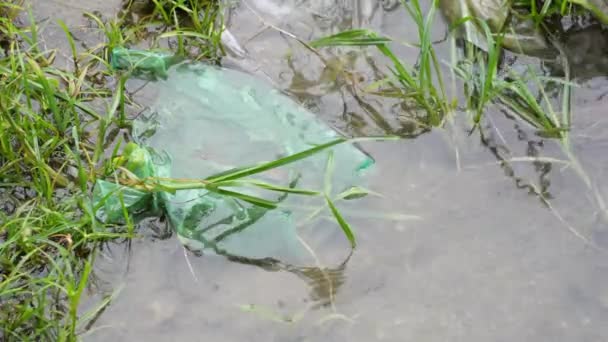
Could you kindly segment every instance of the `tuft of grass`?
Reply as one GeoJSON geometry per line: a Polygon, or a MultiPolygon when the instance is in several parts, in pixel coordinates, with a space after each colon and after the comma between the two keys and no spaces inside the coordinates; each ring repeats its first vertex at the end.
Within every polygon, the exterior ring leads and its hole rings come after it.
{"type": "MultiPolygon", "coordinates": [[[[506,32],[493,32],[487,23],[475,17],[467,17],[459,20],[450,27],[450,32],[469,21],[475,21],[482,31],[486,46],[484,50],[465,40],[463,49],[465,54],[458,57],[450,67],[452,74],[465,84],[463,94],[466,101],[465,108],[474,113],[472,122],[474,127],[478,126],[488,106],[499,102],[509,107],[525,121],[537,128],[540,134],[567,140],[566,132],[571,124],[571,117],[569,108],[571,83],[567,74],[565,80],[554,78],[539,78],[531,71],[527,75],[510,72],[506,76],[501,69],[502,49],[503,40],[506,32]],[[546,82],[563,86],[563,101],[561,114],[557,114],[550,105],[550,98],[543,92],[546,82]],[[541,91],[541,98],[532,92],[533,87],[541,91]]],[[[432,44],[430,31],[438,2],[433,0],[427,13],[423,13],[418,0],[402,3],[419,32],[418,43],[412,45],[419,49],[418,63],[412,67],[408,66],[393,53],[390,47],[391,39],[379,36],[374,32],[363,29],[355,29],[320,38],[310,43],[314,48],[337,46],[374,46],[391,61],[393,77],[377,80],[375,84],[389,84],[392,88],[391,95],[403,98],[405,102],[413,103],[425,113],[425,124],[437,127],[442,125],[445,117],[457,104],[449,100],[446,94],[442,70],[432,44]]],[[[551,13],[551,1],[546,1],[541,13],[546,14],[551,13]]],[[[512,6],[524,6],[521,2],[512,6]]],[[[536,7],[532,5],[532,16],[536,7]]],[[[529,6],[535,2],[527,2],[529,6]]]]}
{"type": "Polygon", "coordinates": [[[418,61],[416,67],[412,68],[403,63],[390,48],[391,39],[384,37],[380,37],[372,31],[361,29],[354,29],[318,39],[309,44],[313,47],[346,46],[374,46],[386,57],[391,61],[392,65],[391,71],[392,75],[383,80],[379,80],[376,84],[389,85],[391,96],[402,98],[407,108],[423,114],[418,116],[426,126],[438,126],[442,125],[446,116],[452,109],[451,103],[446,94],[442,70],[431,40],[431,29],[436,16],[436,11],[438,4],[438,0],[433,0],[428,13],[424,14],[418,0],[402,3],[418,29],[418,43],[412,45],[419,49],[418,61]]]}
{"type": "MultiPolygon", "coordinates": [[[[117,133],[129,128],[129,116],[138,108],[130,99],[121,80],[114,85],[106,80],[116,77],[108,62],[112,48],[140,44],[143,32],[154,20],[131,24],[123,17],[107,20],[91,13],[85,14],[103,34],[104,40],[83,49],[78,46],[68,26],[59,21],[70,47],[69,56],[73,64],[63,70],[55,65],[56,50],[43,50],[41,40],[44,36],[31,12],[21,6],[23,1],[0,0],[0,135],[0,341],[40,340],[73,341],[88,329],[88,323],[110,300],[105,300],[89,313],[78,312],[80,302],[89,281],[96,251],[103,241],[134,237],[134,225],[115,226],[103,225],[96,221],[90,198],[91,185],[96,179],[110,175],[112,160],[119,152],[125,135],[117,133]],[[17,25],[15,19],[24,12],[29,25],[17,25]]],[[[185,1],[165,1],[162,9],[171,14],[171,21],[164,22],[164,31],[149,40],[153,45],[165,40],[170,49],[174,39],[182,50],[198,47],[196,59],[215,58],[220,55],[217,2],[213,10],[201,3],[187,7],[185,1]],[[189,18],[190,25],[185,29],[181,16],[189,18]]]]}
{"type": "MultiPolygon", "coordinates": [[[[105,135],[97,136],[89,127],[105,116],[88,104],[92,98],[105,98],[109,90],[98,89],[89,81],[91,65],[82,62],[66,26],[62,25],[72,49],[73,70],[61,70],[54,66],[55,50],[42,50],[38,40],[41,35],[30,11],[28,27],[15,26],[11,16],[0,18],[0,31],[3,53],[0,57],[0,200],[3,205],[0,223],[0,339],[7,341],[40,340],[75,341],[81,322],[78,307],[90,273],[95,250],[100,242],[110,239],[133,236],[121,228],[104,227],[97,224],[90,206],[88,192],[90,182],[98,176],[97,165],[99,161],[91,157],[96,144],[102,145],[105,135]]],[[[16,3],[1,2],[0,8],[12,10],[15,17],[20,9],[16,3]]]]}
{"type": "Polygon", "coordinates": [[[579,13],[589,12],[604,24],[608,24],[608,5],[600,3],[603,0],[545,0],[540,3],[536,1],[524,0],[514,0],[513,7],[523,9],[538,23],[544,21],[552,17],[561,17],[579,13]]]}
{"type": "Polygon", "coordinates": [[[223,51],[221,43],[221,36],[223,28],[223,18],[222,9],[219,2],[214,0],[148,0],[146,6],[142,6],[146,1],[137,1],[131,0],[126,2],[121,20],[121,29],[131,31],[135,36],[147,38],[150,43],[150,48],[156,48],[161,46],[168,47],[179,55],[188,57],[195,60],[218,61],[223,51]],[[150,36],[148,29],[153,27],[158,32],[150,36]],[[136,21],[128,19],[135,14],[141,17],[136,21]]]}
{"type": "Polygon", "coordinates": [[[93,217],[87,214],[74,212],[74,207],[86,204],[87,198],[72,198],[66,200],[52,209],[45,205],[45,201],[35,198],[17,208],[15,213],[0,226],[3,236],[0,246],[0,327],[6,341],[40,340],[71,341],[81,332],[78,327],[87,322],[81,321],[78,309],[81,298],[91,272],[94,251],[98,242],[113,238],[126,237],[126,234],[114,233],[96,225],[93,217]]]}

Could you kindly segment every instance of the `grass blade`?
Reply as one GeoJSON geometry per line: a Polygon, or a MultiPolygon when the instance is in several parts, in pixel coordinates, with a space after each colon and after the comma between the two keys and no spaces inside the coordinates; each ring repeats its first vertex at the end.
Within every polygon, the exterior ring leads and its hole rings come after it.
{"type": "Polygon", "coordinates": [[[365,29],[354,29],[345,31],[318,39],[309,43],[310,46],[316,48],[334,46],[374,46],[383,45],[391,41],[389,38],[379,37],[373,32],[365,29]]]}
{"type": "Polygon", "coordinates": [[[349,241],[353,250],[356,246],[356,241],[355,236],[350,226],[343,217],[335,206],[332,200],[326,195],[325,196],[326,201],[333,215],[343,231],[345,235],[349,241]]]}
{"type": "Polygon", "coordinates": [[[206,181],[215,183],[221,181],[232,180],[249,176],[282,166],[296,162],[309,157],[333,146],[347,142],[349,140],[344,138],[340,138],[324,144],[319,145],[304,151],[270,162],[251,167],[241,169],[231,173],[220,175],[212,176],[206,179],[206,181]]]}
{"type": "Polygon", "coordinates": [[[242,180],[232,181],[228,181],[216,183],[213,185],[220,186],[228,187],[241,186],[253,186],[267,190],[284,193],[288,193],[301,195],[316,196],[321,195],[321,192],[312,190],[286,187],[276,185],[256,180],[250,179],[244,179],[242,180]]]}
{"type": "Polygon", "coordinates": [[[274,209],[277,207],[277,203],[272,201],[257,197],[237,192],[210,186],[206,188],[210,191],[218,194],[227,196],[247,202],[254,205],[268,209],[274,209]]]}

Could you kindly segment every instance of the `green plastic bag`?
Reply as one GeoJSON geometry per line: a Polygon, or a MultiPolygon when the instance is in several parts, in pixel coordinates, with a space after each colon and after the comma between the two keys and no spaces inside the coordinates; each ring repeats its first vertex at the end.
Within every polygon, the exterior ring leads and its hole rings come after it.
{"type": "MultiPolygon", "coordinates": [[[[275,160],[342,137],[289,97],[249,74],[199,63],[184,63],[173,66],[165,55],[114,49],[116,69],[133,71],[133,66],[142,64],[130,58],[141,56],[146,59],[145,79],[160,69],[158,81],[149,83],[143,88],[147,98],[151,99],[147,108],[134,123],[133,134],[138,144],[152,151],[160,151],[170,157],[170,162],[162,158],[149,158],[151,170],[164,170],[162,177],[201,179],[237,168],[275,160]]],[[[191,248],[250,258],[273,258],[294,261],[306,255],[297,238],[297,230],[303,223],[316,224],[306,219],[312,212],[326,205],[323,197],[306,197],[240,186],[231,190],[280,202],[279,208],[270,210],[204,189],[181,190],[174,193],[160,192],[157,199],[182,242],[191,248]]],[[[351,144],[343,144],[306,159],[265,172],[252,178],[277,185],[324,191],[332,195],[362,184],[364,174],[370,172],[374,163],[373,159],[351,144]]],[[[98,188],[108,188],[107,184],[99,183],[98,188]]]]}
{"type": "Polygon", "coordinates": [[[116,47],[112,50],[111,67],[116,70],[129,71],[133,77],[149,80],[166,79],[168,70],[170,66],[184,59],[183,58],[159,52],[128,49],[121,47],[116,47]]]}
{"type": "MultiPolygon", "coordinates": [[[[160,208],[158,194],[148,192],[128,187],[112,182],[104,180],[97,180],[96,184],[93,191],[93,201],[95,206],[98,207],[96,214],[97,218],[103,222],[124,224],[126,220],[125,214],[140,216],[142,217],[159,213],[160,208]]],[[[139,178],[168,176],[168,157],[165,157],[164,162],[161,156],[156,155],[152,150],[140,147],[136,144],[130,142],[125,149],[121,158],[124,162],[124,168],[128,170],[139,178]]]]}

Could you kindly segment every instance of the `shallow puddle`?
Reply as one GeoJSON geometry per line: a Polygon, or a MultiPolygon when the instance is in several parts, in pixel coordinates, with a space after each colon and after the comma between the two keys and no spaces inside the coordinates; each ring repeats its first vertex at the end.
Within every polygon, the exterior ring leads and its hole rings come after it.
{"type": "MultiPolygon", "coordinates": [[[[159,238],[150,225],[141,225],[142,238],[126,244],[112,244],[98,256],[94,285],[85,307],[113,291],[121,291],[94,324],[84,340],[99,341],[165,340],[270,341],[601,341],[608,339],[608,212],[602,200],[607,197],[608,121],[605,115],[608,87],[604,69],[598,68],[580,73],[581,86],[575,89],[572,140],[573,150],[588,178],[559,161],[567,158],[555,142],[535,136],[531,130],[497,110],[491,111],[483,139],[477,132],[468,136],[465,113],[457,113],[454,125],[399,142],[366,143],[362,146],[378,161],[370,187],[384,196],[365,198],[344,212],[356,231],[358,246],[348,261],[348,243],[337,227],[328,223],[304,234],[319,263],[327,271],[320,275],[311,270],[272,271],[210,255],[196,256],[186,252],[174,236],[159,238]],[[552,195],[547,205],[529,192],[532,185],[552,195]],[[524,158],[536,156],[554,158],[534,163],[524,158]],[[512,159],[507,167],[496,156],[512,159]]],[[[253,0],[236,4],[229,19],[229,29],[248,54],[247,60],[228,59],[226,63],[268,78],[337,129],[352,135],[413,133],[391,100],[356,93],[352,80],[339,71],[350,70],[362,83],[376,80],[375,67],[385,71],[386,62],[372,49],[324,50],[323,55],[336,66],[334,70],[274,26],[307,40],[362,24],[401,41],[416,41],[418,32],[402,7],[389,11],[363,0],[357,2],[374,10],[363,16],[353,11],[348,1],[331,0],[253,0]]],[[[47,0],[32,2],[38,18],[51,17],[45,40],[61,47],[65,40],[53,21],[60,18],[79,36],[78,28],[87,25],[77,6],[107,14],[119,8],[116,2],[47,0]]],[[[416,51],[404,45],[394,49],[406,63],[415,64],[416,51]]],[[[450,50],[447,42],[436,47],[446,61],[450,50]]],[[[444,24],[437,20],[436,40],[442,40],[444,24]]]]}

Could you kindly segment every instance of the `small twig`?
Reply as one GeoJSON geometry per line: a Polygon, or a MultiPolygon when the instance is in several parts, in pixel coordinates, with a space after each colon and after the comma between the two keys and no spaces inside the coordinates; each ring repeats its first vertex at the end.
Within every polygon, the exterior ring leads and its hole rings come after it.
{"type": "Polygon", "coordinates": [[[188,266],[189,270],[193,277],[196,283],[198,283],[198,279],[195,273],[191,263],[188,256],[187,248],[183,245],[182,244],[182,248],[186,262],[188,266]]]}
{"type": "Polygon", "coordinates": [[[314,54],[327,66],[328,64],[327,60],[314,48],[312,46],[301,39],[294,34],[287,31],[277,26],[267,22],[264,18],[251,7],[247,1],[243,0],[242,2],[258,19],[262,24],[275,30],[297,41],[309,50],[314,54]]]}

